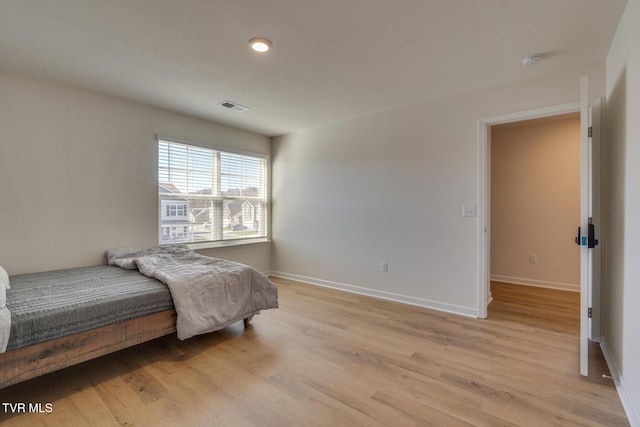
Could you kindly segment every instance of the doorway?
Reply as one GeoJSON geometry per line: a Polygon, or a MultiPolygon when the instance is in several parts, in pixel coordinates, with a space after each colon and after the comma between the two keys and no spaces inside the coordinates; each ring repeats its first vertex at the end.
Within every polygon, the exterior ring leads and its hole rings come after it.
{"type": "Polygon", "coordinates": [[[580,316],[580,252],[574,241],[576,225],[580,223],[580,113],[574,112],[490,126],[490,209],[491,213],[490,234],[490,290],[493,300],[490,308],[500,304],[502,312],[509,311],[519,315],[513,317],[530,326],[556,330],[579,336],[580,316]]]}
{"type": "MultiPolygon", "coordinates": [[[[479,223],[480,227],[479,252],[479,273],[478,300],[478,318],[487,318],[487,306],[492,297],[490,289],[491,255],[491,225],[492,219],[491,202],[491,131],[494,126],[514,124],[520,122],[540,119],[547,120],[557,116],[580,113],[580,103],[571,103],[562,105],[515,113],[483,119],[479,123],[480,158],[479,167],[479,192],[480,196],[479,223]]],[[[528,255],[537,255],[537,253],[527,253],[527,261],[539,261],[537,257],[529,258],[528,255]]],[[[529,224],[521,224],[521,229],[528,228],[529,224]]],[[[526,197],[526,193],[522,193],[521,197],[526,197]]]]}
{"type": "Polygon", "coordinates": [[[580,114],[575,112],[491,126],[490,174],[490,277],[492,281],[578,292],[580,288],[580,252],[574,241],[576,228],[580,221],[580,114]]]}
{"type": "MultiPolygon", "coordinates": [[[[600,139],[600,99],[587,103],[586,88],[586,78],[581,78],[581,102],[549,107],[487,118],[479,121],[479,227],[479,251],[478,318],[487,318],[487,307],[492,297],[490,290],[491,256],[491,161],[491,128],[495,126],[536,119],[545,118],[579,112],[581,117],[580,132],[581,136],[580,165],[589,165],[589,181],[585,181],[585,167],[581,168],[581,193],[587,189],[588,198],[581,195],[580,221],[573,226],[577,233],[577,225],[581,225],[585,231],[587,216],[591,225],[591,215],[598,230],[600,221],[599,210],[599,161],[592,161],[592,159],[600,159],[599,151],[600,139]],[[586,215],[585,201],[593,202],[594,210],[586,215]],[[590,126],[593,117],[593,142],[590,127],[587,141],[587,126],[590,126]],[[588,157],[585,156],[585,144],[588,144],[588,157]],[[589,116],[589,125],[584,119],[589,116]],[[593,144],[593,158],[591,156],[593,144]],[[588,187],[584,183],[589,182],[588,187]],[[591,171],[593,166],[593,176],[591,171]]],[[[591,352],[591,344],[587,338],[593,336],[596,344],[599,338],[599,271],[593,272],[594,284],[592,289],[590,276],[588,282],[584,280],[585,265],[593,265],[594,270],[599,270],[599,250],[587,249],[587,237],[581,237],[581,253],[580,334],[580,373],[587,376],[587,364],[592,365],[591,360],[587,361],[587,354],[591,352]],[[593,306],[594,318],[586,320],[587,307],[586,298],[593,296],[594,300],[589,299],[589,308],[593,306]],[[585,256],[588,252],[589,264],[585,264],[585,256]],[[590,260],[593,253],[593,262],[590,260]],[[596,288],[595,278],[598,284],[596,288]]],[[[536,257],[529,258],[529,262],[535,264],[536,257]]],[[[536,255],[534,252],[527,255],[536,255]]],[[[522,227],[529,226],[525,223],[522,227]]]]}

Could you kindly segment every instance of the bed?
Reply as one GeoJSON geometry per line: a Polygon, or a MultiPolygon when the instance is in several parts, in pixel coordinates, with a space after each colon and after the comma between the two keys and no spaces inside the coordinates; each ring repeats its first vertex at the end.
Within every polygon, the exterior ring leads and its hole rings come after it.
{"type": "Polygon", "coordinates": [[[247,265],[199,255],[182,244],[148,249],[116,249],[107,251],[107,265],[77,268],[10,276],[0,267],[0,344],[1,388],[175,332],[181,340],[220,329],[239,321],[244,321],[246,327],[251,318],[262,310],[278,307],[277,288],[268,278],[247,265]]]}

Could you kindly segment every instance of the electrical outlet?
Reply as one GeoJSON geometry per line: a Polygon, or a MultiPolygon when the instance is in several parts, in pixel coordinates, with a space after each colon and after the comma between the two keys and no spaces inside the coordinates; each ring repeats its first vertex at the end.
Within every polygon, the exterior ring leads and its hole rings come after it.
{"type": "Polygon", "coordinates": [[[383,260],[380,264],[380,271],[383,272],[388,272],[388,263],[384,261],[383,260]]]}
{"type": "Polygon", "coordinates": [[[530,254],[529,257],[529,262],[534,264],[538,262],[537,255],[535,254],[530,254]]]}
{"type": "Polygon", "coordinates": [[[463,217],[475,217],[476,215],[476,206],[474,205],[464,205],[463,208],[463,217]]]}

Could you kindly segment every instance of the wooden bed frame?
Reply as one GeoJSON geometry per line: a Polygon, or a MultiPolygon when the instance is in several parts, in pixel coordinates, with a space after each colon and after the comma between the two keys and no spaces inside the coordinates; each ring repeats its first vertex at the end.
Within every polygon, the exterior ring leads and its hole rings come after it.
{"type": "Polygon", "coordinates": [[[176,332],[176,313],[174,309],[169,309],[161,312],[79,333],[21,348],[0,353],[0,389],[5,387],[92,359],[172,333],[176,332]]]}
{"type": "MultiPolygon", "coordinates": [[[[176,332],[176,313],[174,309],[169,309],[161,312],[79,333],[21,348],[0,353],[0,389],[33,378],[114,352],[126,348],[176,332]]],[[[244,319],[245,329],[253,316],[244,319]]]]}

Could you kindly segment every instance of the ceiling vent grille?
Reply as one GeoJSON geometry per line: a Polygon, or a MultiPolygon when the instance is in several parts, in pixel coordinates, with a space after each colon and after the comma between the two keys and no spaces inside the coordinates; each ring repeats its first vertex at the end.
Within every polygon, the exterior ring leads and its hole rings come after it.
{"type": "Polygon", "coordinates": [[[249,110],[249,108],[235,103],[227,100],[217,104],[219,105],[226,108],[239,112],[243,112],[247,110],[249,110]]]}

